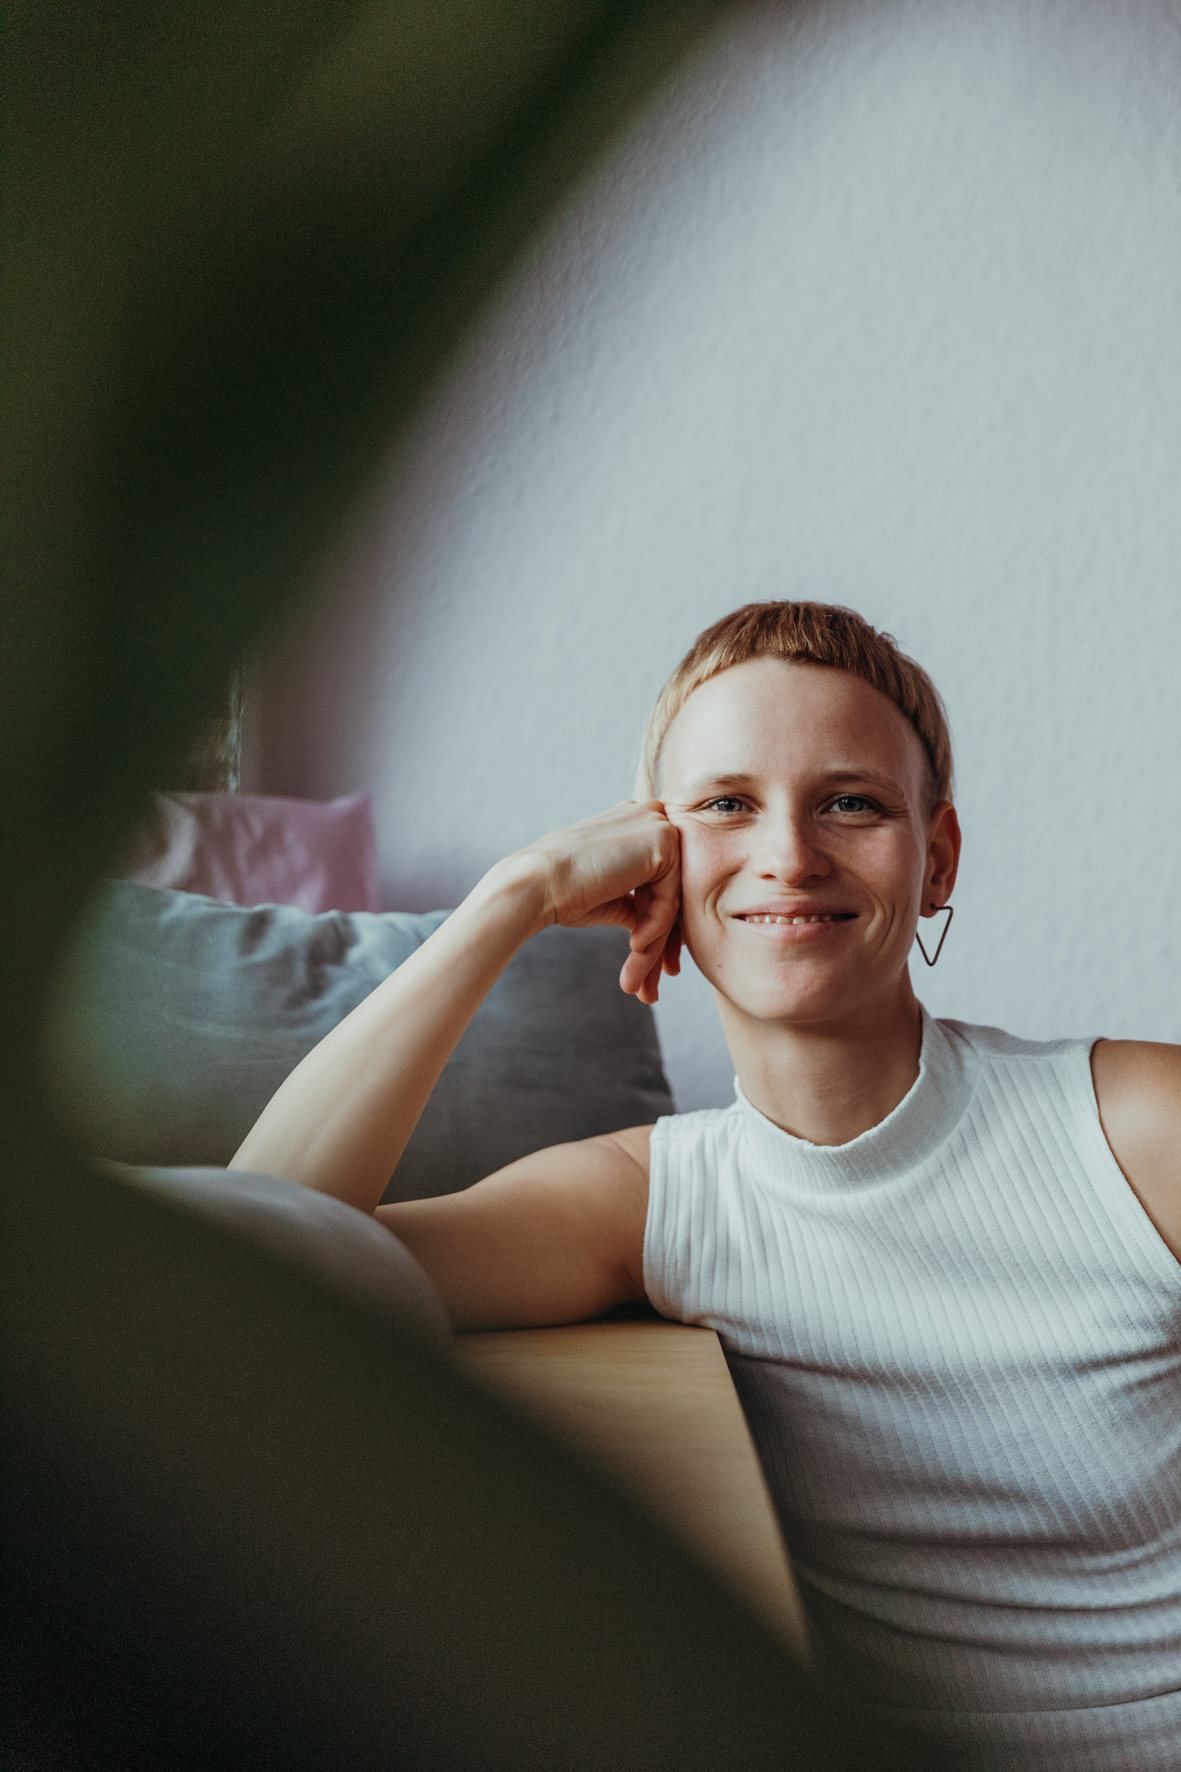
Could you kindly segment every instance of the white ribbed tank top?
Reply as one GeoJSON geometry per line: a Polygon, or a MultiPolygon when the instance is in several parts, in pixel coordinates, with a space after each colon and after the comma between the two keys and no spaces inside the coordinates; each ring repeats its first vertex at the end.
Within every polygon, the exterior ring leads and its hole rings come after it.
{"type": "Polygon", "coordinates": [[[1021,1772],[1178,1772],[1181,1767],[1181,1270],[1116,1166],[1098,1120],[1086,1040],[1030,1044],[991,1029],[934,1021],[924,1013],[920,1078],[885,1121],[842,1147],[818,1147],[781,1131],[738,1094],[732,1107],[661,1119],[654,1130],[644,1259],[647,1294],[663,1315],[717,1329],[750,1423],[812,1622],[817,1658],[900,1723],[963,1750],[956,1765],[1021,1772]]]}

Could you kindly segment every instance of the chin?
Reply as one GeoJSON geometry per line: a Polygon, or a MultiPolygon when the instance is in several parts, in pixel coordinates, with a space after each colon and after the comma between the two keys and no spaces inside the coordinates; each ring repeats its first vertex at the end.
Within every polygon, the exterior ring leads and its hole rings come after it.
{"type": "Polygon", "coordinates": [[[816,992],[723,994],[731,1005],[748,1020],[771,1026],[801,1026],[815,1025],[837,1019],[857,1008],[859,1004],[845,1000],[841,992],[816,992]]]}
{"type": "Polygon", "coordinates": [[[864,975],[852,979],[845,968],[822,964],[800,964],[769,975],[765,972],[752,976],[746,969],[704,966],[694,960],[722,997],[744,1016],[763,1023],[813,1023],[849,1013],[864,1005],[866,995],[864,975]]]}

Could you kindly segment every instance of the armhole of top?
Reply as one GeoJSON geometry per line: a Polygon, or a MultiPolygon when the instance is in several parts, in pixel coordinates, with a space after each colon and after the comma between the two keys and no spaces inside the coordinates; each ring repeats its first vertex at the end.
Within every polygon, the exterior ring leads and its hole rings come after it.
{"type": "Polygon", "coordinates": [[[669,1129],[674,1116],[660,1116],[655,1123],[650,1136],[648,1198],[642,1253],[642,1274],[645,1293],[650,1303],[665,1316],[669,1314],[669,1302],[664,1285],[667,1257],[666,1214],[669,1129]]]}

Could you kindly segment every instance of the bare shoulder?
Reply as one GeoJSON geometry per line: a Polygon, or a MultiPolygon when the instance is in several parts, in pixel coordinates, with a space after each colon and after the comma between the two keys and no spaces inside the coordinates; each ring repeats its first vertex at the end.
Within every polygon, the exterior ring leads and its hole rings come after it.
{"type": "Polygon", "coordinates": [[[1117,1163],[1169,1247],[1181,1260],[1181,1046],[1152,1042],[1102,1040],[1093,1047],[1090,1062],[1102,1128],[1117,1163]]]}
{"type": "Polygon", "coordinates": [[[622,1154],[632,1175],[637,1169],[642,1175],[646,1190],[650,1160],[650,1142],[654,1126],[650,1124],[640,1127],[630,1128],[604,1135],[600,1138],[586,1141],[591,1144],[601,1144],[622,1154]]]}
{"type": "Polygon", "coordinates": [[[1150,1145],[1163,1134],[1173,1144],[1181,1133],[1181,1046],[1154,1042],[1115,1040],[1100,1040],[1092,1049],[1091,1064],[1098,1106],[1109,1141],[1114,1133],[1132,1149],[1150,1145]]]}

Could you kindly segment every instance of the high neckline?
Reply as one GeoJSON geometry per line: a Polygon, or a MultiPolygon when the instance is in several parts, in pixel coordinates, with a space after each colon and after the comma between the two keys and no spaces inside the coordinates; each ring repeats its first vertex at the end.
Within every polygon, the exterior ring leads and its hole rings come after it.
{"type": "Polygon", "coordinates": [[[751,1150],[765,1176],[799,1191],[812,1193],[840,1191],[882,1183],[909,1171],[944,1142],[963,1115],[973,1090],[978,1062],[975,1051],[957,1028],[936,1022],[921,1005],[922,1027],[919,1075],[906,1095],[885,1119],[845,1144],[829,1146],[815,1144],[782,1130],[749,1102],[735,1077],[735,1091],[751,1150]]]}

